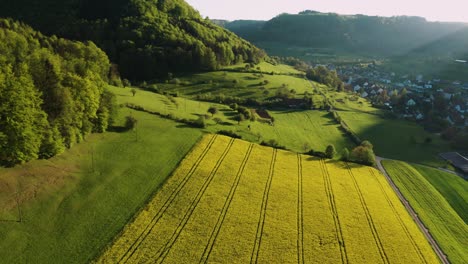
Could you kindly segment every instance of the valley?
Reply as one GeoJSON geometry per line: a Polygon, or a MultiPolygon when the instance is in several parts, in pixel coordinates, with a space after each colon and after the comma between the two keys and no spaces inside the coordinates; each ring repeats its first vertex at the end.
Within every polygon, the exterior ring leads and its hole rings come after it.
{"type": "Polygon", "coordinates": [[[468,164],[468,100],[466,72],[468,32],[466,23],[432,22],[420,17],[398,16],[343,15],[306,10],[296,14],[280,14],[270,20],[221,20],[210,18],[183,0],[64,0],[48,0],[40,5],[31,0],[0,1],[0,263],[451,263],[468,263],[468,186],[465,168],[468,164]],[[456,162],[444,159],[443,153],[457,157],[456,162]]]}

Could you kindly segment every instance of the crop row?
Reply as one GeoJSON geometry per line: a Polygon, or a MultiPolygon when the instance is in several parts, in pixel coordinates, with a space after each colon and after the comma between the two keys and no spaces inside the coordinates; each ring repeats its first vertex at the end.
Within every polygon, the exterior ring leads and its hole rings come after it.
{"type": "Polygon", "coordinates": [[[424,237],[382,175],[367,167],[325,160],[261,146],[243,141],[222,136],[204,137],[204,139],[181,164],[174,174],[150,203],[123,232],[99,261],[107,262],[200,263],[308,263],[312,262],[333,263],[415,263],[436,263],[437,259],[424,237]]]}

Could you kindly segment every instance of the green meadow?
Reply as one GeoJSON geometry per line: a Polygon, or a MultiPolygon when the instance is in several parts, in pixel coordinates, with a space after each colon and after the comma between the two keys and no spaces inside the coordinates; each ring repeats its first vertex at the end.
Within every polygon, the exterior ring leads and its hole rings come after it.
{"type": "Polygon", "coordinates": [[[2,192],[8,192],[12,195],[19,190],[20,216],[15,205],[11,206],[9,212],[0,212],[5,221],[0,221],[0,255],[3,263],[86,263],[94,259],[107,244],[111,242],[124,226],[153,195],[202,135],[200,130],[182,127],[176,123],[143,113],[131,111],[130,114],[139,120],[135,131],[119,132],[112,132],[90,136],[86,141],[75,146],[61,155],[48,160],[38,160],[10,169],[0,168],[0,184],[2,192]]]}

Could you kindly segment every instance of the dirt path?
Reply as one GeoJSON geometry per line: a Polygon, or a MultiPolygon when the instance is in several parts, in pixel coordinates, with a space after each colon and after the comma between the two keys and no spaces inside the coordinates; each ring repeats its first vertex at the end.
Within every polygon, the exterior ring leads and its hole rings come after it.
{"type": "Polygon", "coordinates": [[[447,260],[447,256],[443,252],[428,230],[424,225],[412,207],[409,203],[404,197],[398,188],[394,183],[381,163],[385,158],[380,157],[376,157],[377,164],[378,168],[383,174],[386,178],[390,185],[394,190],[400,200],[406,208],[410,215],[416,223],[427,239],[431,245],[433,249],[438,256],[442,263],[447,264],[451,263],[447,260]]]}

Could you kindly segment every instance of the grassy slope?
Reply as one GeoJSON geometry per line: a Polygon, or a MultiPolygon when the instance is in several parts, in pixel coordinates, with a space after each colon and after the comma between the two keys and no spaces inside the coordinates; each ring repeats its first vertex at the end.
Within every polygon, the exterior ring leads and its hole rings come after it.
{"type": "MultiPolygon", "coordinates": [[[[82,143],[60,156],[47,161],[36,161],[30,164],[12,169],[0,169],[0,182],[8,182],[13,186],[11,177],[21,178],[23,186],[39,185],[37,198],[35,193],[22,206],[23,222],[0,222],[0,255],[4,263],[81,263],[90,261],[121,229],[135,213],[155,192],[199,138],[202,133],[198,130],[187,128],[179,128],[178,124],[141,113],[132,113],[139,120],[137,142],[135,132],[113,133],[91,136],[86,143],[82,143]],[[94,154],[94,172],[92,171],[91,150],[94,154]],[[44,170],[49,166],[54,166],[55,170],[44,170]],[[41,174],[45,171],[51,174],[41,174]]],[[[7,184],[0,184],[0,189],[7,184]]]]}
{"type": "Polygon", "coordinates": [[[350,141],[333,121],[327,112],[317,111],[269,111],[275,118],[275,127],[265,123],[245,121],[240,124],[232,118],[237,114],[225,105],[194,101],[183,98],[176,98],[178,105],[173,104],[165,96],[150,92],[139,90],[134,97],[131,96],[130,89],[124,88],[111,87],[110,89],[118,96],[119,103],[130,103],[142,106],[146,109],[163,113],[168,114],[170,113],[177,117],[191,119],[196,119],[200,115],[206,115],[208,108],[212,105],[216,105],[220,111],[214,116],[220,118],[225,124],[217,124],[212,120],[207,121],[207,131],[214,132],[221,130],[231,130],[242,136],[244,139],[255,142],[273,139],[277,140],[281,146],[282,145],[293,151],[304,152],[303,146],[306,142],[313,150],[324,151],[328,144],[334,144],[336,149],[340,152],[345,148],[352,148],[353,144],[350,141]],[[251,130],[247,129],[250,124],[251,130]]]}
{"type": "MultiPolygon", "coordinates": [[[[273,65],[267,62],[262,62],[255,66],[255,70],[259,70],[256,68],[259,67],[261,72],[273,72],[277,74],[304,74],[303,72],[299,71],[288,65],[281,64],[275,65],[273,65]]],[[[245,69],[245,64],[237,64],[239,65],[234,65],[226,67],[223,69],[236,70],[240,70],[245,69]]]]}
{"type": "Polygon", "coordinates": [[[412,166],[431,183],[444,197],[452,207],[460,216],[467,224],[468,221],[468,182],[460,177],[456,175],[431,168],[423,166],[417,165],[412,166]]]}
{"type": "Polygon", "coordinates": [[[383,162],[387,171],[403,194],[410,203],[426,226],[437,241],[444,252],[452,263],[465,263],[468,258],[468,239],[467,241],[468,227],[439,192],[418,171],[407,163],[387,160],[383,162]]]}
{"type": "Polygon", "coordinates": [[[414,123],[406,121],[393,119],[384,119],[378,116],[360,112],[340,111],[340,115],[353,131],[359,135],[363,139],[370,140],[374,145],[376,154],[388,158],[403,160],[434,166],[441,166],[446,163],[438,158],[436,154],[450,150],[448,143],[444,141],[439,137],[424,131],[422,127],[414,123]],[[434,140],[430,143],[423,143],[428,136],[434,140]],[[416,138],[416,142],[412,142],[411,137],[416,138]]]}
{"type": "MultiPolygon", "coordinates": [[[[225,71],[208,72],[178,77],[180,84],[164,83],[157,84],[162,90],[172,92],[177,92],[182,95],[193,98],[199,94],[211,93],[213,95],[220,94],[245,98],[266,99],[274,96],[279,88],[286,84],[289,90],[294,89],[299,96],[306,92],[312,93],[312,85],[308,80],[290,75],[304,74],[286,65],[273,65],[266,63],[262,63],[258,66],[262,72],[276,73],[272,75],[265,73],[261,76],[254,72],[244,72],[244,64],[227,67],[225,71]],[[269,94],[264,94],[266,90],[269,94]]],[[[258,71],[256,68],[252,71],[258,71]]]]}

